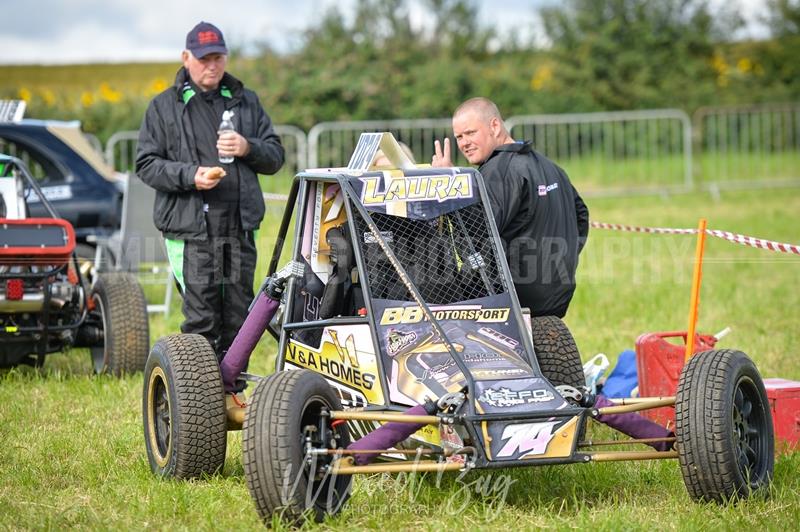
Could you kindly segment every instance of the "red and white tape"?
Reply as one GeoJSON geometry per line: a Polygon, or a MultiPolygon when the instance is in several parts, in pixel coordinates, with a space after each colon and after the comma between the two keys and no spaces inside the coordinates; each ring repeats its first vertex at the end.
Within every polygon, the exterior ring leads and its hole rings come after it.
{"type": "MultiPolygon", "coordinates": [[[[778,252],[795,254],[800,255],[800,246],[791,244],[777,242],[720,230],[706,229],[706,234],[735,243],[752,247],[778,252]]],[[[590,225],[594,228],[633,232],[667,234],[697,234],[698,229],[650,227],[630,226],[592,221],[590,225]]]]}
{"type": "MultiPolygon", "coordinates": [[[[706,229],[706,234],[739,244],[773,251],[800,255],[800,246],[791,244],[777,242],[720,230],[706,229]]],[[[594,228],[631,232],[665,234],[697,234],[698,229],[650,227],[631,226],[593,221],[589,224],[594,228]]],[[[289,196],[281,194],[264,193],[264,199],[268,201],[286,201],[289,196]]]]}

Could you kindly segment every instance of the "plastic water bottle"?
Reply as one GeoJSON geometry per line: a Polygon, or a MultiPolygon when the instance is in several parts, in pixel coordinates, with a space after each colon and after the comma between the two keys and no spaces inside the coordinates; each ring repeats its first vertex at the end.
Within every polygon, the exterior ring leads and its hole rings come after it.
{"type": "Polygon", "coordinates": [[[594,395],[596,392],[598,382],[610,364],[608,359],[604,354],[599,353],[583,365],[583,370],[587,388],[589,388],[594,395]]]}
{"type": "MultiPolygon", "coordinates": [[[[233,124],[232,119],[234,114],[233,111],[225,110],[222,115],[222,120],[218,128],[218,135],[228,131],[235,131],[235,128],[233,124]]],[[[219,153],[219,162],[226,164],[232,163],[234,161],[234,157],[229,155],[224,155],[221,153],[219,153]]]]}

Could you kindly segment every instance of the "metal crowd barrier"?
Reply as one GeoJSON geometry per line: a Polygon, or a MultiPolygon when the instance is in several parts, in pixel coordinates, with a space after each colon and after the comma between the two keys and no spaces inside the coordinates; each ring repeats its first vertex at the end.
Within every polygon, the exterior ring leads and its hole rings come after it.
{"type": "Polygon", "coordinates": [[[684,111],[674,109],[585,113],[575,114],[513,116],[505,122],[514,138],[532,140],[534,147],[564,168],[580,191],[589,195],[617,195],[643,192],[688,190],[693,187],[692,166],[691,122],[684,111]]]}
{"type": "MultiPolygon", "coordinates": [[[[308,135],[309,154],[308,168],[325,167],[341,167],[346,166],[361,133],[386,131],[392,133],[397,140],[406,144],[411,150],[417,163],[430,162],[434,149],[434,140],[450,136],[453,143],[452,132],[452,123],[449,117],[439,119],[407,119],[356,121],[322,122],[313,126],[308,135]]],[[[460,165],[468,164],[453,144],[454,163],[460,165]]]]}
{"type": "MultiPolygon", "coordinates": [[[[116,170],[122,172],[134,172],[137,145],[138,141],[138,131],[120,131],[112,135],[106,144],[105,153],[105,159],[116,170]]],[[[273,125],[275,131],[281,138],[286,154],[286,160],[284,168],[293,175],[306,167],[306,162],[308,158],[308,147],[305,133],[298,127],[291,125],[273,125]]]]}
{"type": "MultiPolygon", "coordinates": [[[[547,115],[511,116],[505,123],[516,140],[531,140],[535,148],[564,168],[578,188],[587,196],[606,195],[610,196],[690,190],[698,186],[719,188],[780,186],[800,183],[800,103],[749,106],[700,108],[691,119],[683,111],[674,109],[547,115]]],[[[417,163],[430,162],[435,139],[452,138],[454,164],[468,165],[455,146],[450,118],[424,119],[324,122],[313,126],[307,135],[295,125],[276,125],[287,152],[286,174],[290,176],[305,168],[345,166],[362,132],[389,131],[409,146],[417,163]]],[[[118,171],[131,171],[134,165],[137,131],[122,131],[113,135],[106,144],[105,157],[118,171]]]]}
{"type": "Polygon", "coordinates": [[[693,115],[696,151],[700,156],[694,172],[700,182],[713,183],[722,188],[731,188],[745,186],[765,187],[800,181],[800,103],[737,106],[699,108],[693,115]]]}

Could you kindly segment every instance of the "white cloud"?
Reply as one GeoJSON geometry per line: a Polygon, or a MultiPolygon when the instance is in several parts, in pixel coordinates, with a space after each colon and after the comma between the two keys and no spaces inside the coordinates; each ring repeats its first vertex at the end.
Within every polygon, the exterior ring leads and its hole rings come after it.
{"type": "MultiPolygon", "coordinates": [[[[229,44],[239,46],[262,41],[282,51],[298,43],[303,30],[319,21],[326,9],[336,5],[343,14],[352,13],[355,0],[295,0],[288,2],[273,0],[195,0],[188,2],[172,0],[3,0],[3,30],[0,34],[0,63],[31,63],[42,64],[71,62],[177,60],[183,47],[186,32],[201,19],[220,25],[229,44]]],[[[537,38],[535,7],[556,0],[506,0],[502,2],[478,0],[480,21],[502,33],[517,27],[521,36],[537,38]]],[[[744,17],[752,21],[763,10],[764,0],[739,0],[744,17]]],[[[411,21],[425,21],[425,14],[420,0],[412,0],[411,21]]],[[[727,0],[712,0],[720,5],[727,0]]]]}

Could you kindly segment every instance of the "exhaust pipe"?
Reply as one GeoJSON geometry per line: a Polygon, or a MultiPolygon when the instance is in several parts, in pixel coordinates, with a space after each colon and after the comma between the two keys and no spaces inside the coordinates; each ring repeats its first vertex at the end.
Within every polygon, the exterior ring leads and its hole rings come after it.
{"type": "Polygon", "coordinates": [[[27,293],[23,295],[22,299],[16,300],[8,300],[4,294],[0,295],[0,312],[9,313],[40,312],[44,306],[44,295],[40,293],[27,293]]]}

